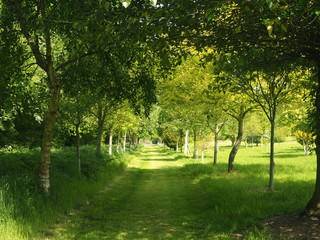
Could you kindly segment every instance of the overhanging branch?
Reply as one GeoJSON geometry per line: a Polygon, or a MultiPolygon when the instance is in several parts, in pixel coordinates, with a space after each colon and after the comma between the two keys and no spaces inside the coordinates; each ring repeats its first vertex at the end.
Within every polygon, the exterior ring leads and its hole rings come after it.
{"type": "Polygon", "coordinates": [[[102,52],[100,51],[92,51],[94,52],[89,52],[79,56],[76,58],[70,59],[65,62],[61,64],[57,67],[56,66],[55,70],[58,71],[62,68],[68,65],[69,64],[73,63],[85,57],[100,53],[102,52]]]}

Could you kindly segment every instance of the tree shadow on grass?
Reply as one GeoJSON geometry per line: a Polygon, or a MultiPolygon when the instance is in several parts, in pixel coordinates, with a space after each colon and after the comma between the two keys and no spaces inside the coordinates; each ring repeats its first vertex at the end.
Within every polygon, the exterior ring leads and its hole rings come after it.
{"type": "MultiPolygon", "coordinates": [[[[152,240],[161,239],[165,240],[182,239],[210,239],[244,229],[259,225],[259,221],[277,214],[291,212],[302,209],[311,195],[314,184],[310,181],[297,181],[293,180],[275,183],[275,191],[271,192],[267,190],[268,175],[264,172],[268,169],[268,164],[238,165],[236,174],[226,175],[227,164],[223,164],[213,167],[209,164],[190,164],[185,166],[184,171],[178,167],[168,167],[156,169],[147,169],[131,168],[122,179],[111,188],[75,214],[69,217],[54,230],[53,239],[99,240],[104,239],[148,239],[152,240]],[[193,172],[198,174],[188,175],[193,172]]],[[[279,171],[299,171],[295,167],[288,166],[278,166],[279,171]]]]}
{"type": "MultiPolygon", "coordinates": [[[[310,198],[315,185],[312,180],[308,181],[296,181],[293,174],[291,179],[281,180],[275,179],[275,190],[270,192],[268,189],[268,164],[254,164],[237,166],[237,172],[228,176],[225,171],[221,172],[216,169],[211,171],[201,164],[193,164],[192,168],[196,169],[196,175],[197,183],[206,192],[208,200],[211,205],[208,209],[209,213],[213,232],[231,232],[259,225],[259,221],[271,216],[302,210],[310,198]]],[[[294,172],[298,173],[300,169],[295,166],[277,166],[277,172],[288,172],[292,174],[294,172]]],[[[221,169],[225,169],[226,165],[221,164],[221,169]]]]}
{"type": "Polygon", "coordinates": [[[53,230],[52,239],[75,239],[79,240],[122,239],[194,239],[207,239],[204,235],[204,229],[208,222],[207,211],[209,205],[205,196],[197,184],[193,184],[191,179],[178,167],[168,167],[159,169],[131,169],[127,172],[125,177],[121,180],[111,189],[96,199],[89,205],[84,207],[74,215],[69,217],[53,230]]]}

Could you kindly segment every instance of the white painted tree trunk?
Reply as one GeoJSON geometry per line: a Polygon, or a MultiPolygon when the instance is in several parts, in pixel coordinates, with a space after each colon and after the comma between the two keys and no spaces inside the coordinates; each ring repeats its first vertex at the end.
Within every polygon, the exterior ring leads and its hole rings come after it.
{"type": "Polygon", "coordinates": [[[120,150],[120,144],[121,130],[118,130],[118,135],[117,142],[116,151],[119,152],[120,150]]]}
{"type": "Polygon", "coordinates": [[[109,155],[112,155],[113,151],[112,153],[113,142],[112,144],[113,138],[113,129],[110,130],[109,141],[109,155]]]}
{"type": "Polygon", "coordinates": [[[189,134],[189,130],[186,130],[185,137],[184,153],[184,154],[188,154],[189,150],[188,141],[189,134]]]}
{"type": "Polygon", "coordinates": [[[126,152],[126,139],[127,133],[125,130],[123,140],[123,152],[126,152]]]}
{"type": "Polygon", "coordinates": [[[309,147],[308,143],[305,143],[304,148],[304,152],[307,157],[309,154],[309,147]]]}
{"type": "Polygon", "coordinates": [[[201,156],[202,164],[204,161],[204,150],[202,148],[202,152],[201,156]]]}

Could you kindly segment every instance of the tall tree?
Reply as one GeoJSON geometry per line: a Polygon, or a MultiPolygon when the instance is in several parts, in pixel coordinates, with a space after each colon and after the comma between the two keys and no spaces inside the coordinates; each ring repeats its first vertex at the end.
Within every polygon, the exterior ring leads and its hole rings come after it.
{"type": "MultiPolygon", "coordinates": [[[[189,19],[189,27],[199,34],[190,40],[197,45],[199,49],[209,46],[214,48],[221,52],[227,52],[239,56],[243,56],[254,47],[266,50],[273,53],[273,59],[277,58],[284,62],[290,62],[295,61],[303,66],[308,66],[316,71],[317,79],[317,83],[314,87],[314,104],[316,111],[315,123],[317,164],[317,169],[315,190],[313,195],[306,207],[307,212],[313,212],[319,208],[320,198],[320,107],[320,95],[320,49],[319,45],[315,39],[318,39],[320,34],[320,20],[319,16],[320,2],[316,1],[303,0],[281,1],[275,0],[243,1],[217,1],[215,6],[210,6],[206,0],[194,2],[195,5],[188,9],[189,13],[199,12],[204,14],[197,17],[199,21],[203,20],[202,24],[195,29],[194,27],[196,20],[192,18],[189,19]]],[[[179,19],[186,24],[183,17],[179,19]]]]}
{"type": "MultiPolygon", "coordinates": [[[[47,115],[45,119],[41,149],[41,157],[39,175],[42,189],[48,196],[50,187],[50,178],[49,174],[50,164],[50,151],[58,109],[61,86],[63,82],[59,74],[64,67],[88,56],[102,52],[111,52],[115,54],[121,53],[121,57],[126,63],[136,62],[135,53],[144,49],[155,49],[158,56],[162,56],[160,63],[168,66],[172,62],[166,60],[165,53],[172,52],[174,48],[159,47],[160,43],[163,47],[167,44],[166,40],[162,41],[162,33],[155,30],[155,24],[149,24],[158,16],[148,17],[148,13],[157,9],[148,1],[134,1],[127,7],[119,0],[109,2],[88,0],[75,4],[69,1],[41,0],[37,1],[17,0],[3,0],[1,8],[2,14],[7,17],[2,19],[1,25],[12,25],[18,34],[18,39],[22,40],[24,49],[28,48],[30,53],[38,66],[45,72],[49,95],[47,115]]],[[[146,77],[139,82],[144,84],[137,87],[141,90],[148,86],[146,77]]],[[[153,93],[148,91],[148,98],[153,93]]],[[[133,85],[132,89],[136,89],[137,85],[133,85]]],[[[7,38],[8,42],[12,39],[7,38]]]]}

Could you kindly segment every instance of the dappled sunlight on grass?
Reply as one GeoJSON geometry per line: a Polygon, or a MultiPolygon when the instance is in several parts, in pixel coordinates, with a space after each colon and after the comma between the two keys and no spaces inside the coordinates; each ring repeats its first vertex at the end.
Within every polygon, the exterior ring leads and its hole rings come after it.
{"type": "Polygon", "coordinates": [[[188,239],[236,239],[232,233],[246,229],[254,229],[247,233],[244,239],[268,239],[267,233],[262,232],[262,226],[259,221],[276,214],[292,212],[302,209],[310,197],[313,189],[315,167],[314,156],[305,157],[297,146],[288,146],[284,144],[278,146],[279,151],[276,156],[275,191],[271,192],[267,190],[269,164],[268,154],[263,147],[241,148],[235,162],[236,171],[232,174],[227,174],[227,159],[230,148],[224,148],[219,154],[218,166],[212,166],[212,156],[206,156],[203,163],[198,159],[194,159],[158,146],[149,146],[142,151],[141,158],[133,160],[122,178],[114,184],[112,188],[100,195],[90,204],[84,207],[73,215],[66,218],[52,230],[50,240],[69,240],[121,239],[125,240],[136,239],[161,239],[165,240],[188,239]]]}

